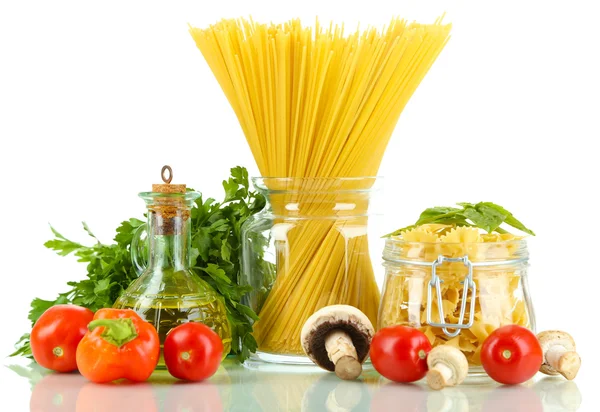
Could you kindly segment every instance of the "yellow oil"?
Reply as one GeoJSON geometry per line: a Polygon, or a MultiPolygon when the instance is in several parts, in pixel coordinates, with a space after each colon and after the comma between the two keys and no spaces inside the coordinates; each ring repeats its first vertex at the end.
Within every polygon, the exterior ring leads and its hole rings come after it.
{"type": "Polygon", "coordinates": [[[159,335],[161,346],[161,353],[157,368],[161,369],[165,368],[163,353],[163,346],[167,333],[175,327],[188,322],[199,322],[205,324],[218,334],[223,343],[223,360],[231,350],[231,329],[228,321],[224,304],[216,295],[210,294],[200,297],[196,295],[173,296],[165,295],[132,294],[125,292],[117,301],[113,307],[123,309],[132,309],[143,319],[154,325],[159,335]]]}

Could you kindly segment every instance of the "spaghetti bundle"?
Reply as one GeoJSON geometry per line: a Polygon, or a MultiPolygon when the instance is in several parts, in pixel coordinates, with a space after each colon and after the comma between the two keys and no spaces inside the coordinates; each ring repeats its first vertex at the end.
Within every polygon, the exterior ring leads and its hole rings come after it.
{"type": "MultiPolygon", "coordinates": [[[[449,39],[450,27],[439,19],[433,24],[420,24],[395,18],[381,31],[371,28],[346,35],[343,28],[331,25],[325,29],[317,22],[314,28],[303,26],[297,18],[284,24],[260,24],[248,19],[223,20],[205,29],[191,28],[190,32],[216,77],[238,118],[262,176],[305,178],[329,178],[371,176],[376,174],[391,134],[405,105],[449,39]]],[[[317,219],[306,222],[288,234],[285,265],[278,265],[277,279],[259,313],[260,319],[255,326],[255,336],[262,351],[291,354],[301,353],[299,334],[303,323],[314,311],[327,304],[344,303],[359,307],[376,325],[379,294],[368,253],[366,238],[341,236],[349,222],[343,215],[333,219],[317,219]]],[[[314,197],[330,188],[331,180],[303,179],[301,189],[271,200],[276,214],[292,201],[310,205],[307,214],[324,215],[337,201],[335,193],[327,202],[314,197]]]]}

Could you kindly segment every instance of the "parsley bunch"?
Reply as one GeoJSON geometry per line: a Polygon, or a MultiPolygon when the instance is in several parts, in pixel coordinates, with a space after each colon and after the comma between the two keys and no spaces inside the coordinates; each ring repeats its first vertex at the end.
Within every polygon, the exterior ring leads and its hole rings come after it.
{"type": "MultiPolygon", "coordinates": [[[[238,281],[240,269],[241,237],[241,225],[250,217],[264,208],[266,199],[260,194],[249,190],[248,171],[242,167],[231,168],[231,177],[223,183],[225,198],[221,203],[212,198],[198,198],[191,212],[192,240],[191,260],[196,273],[213,287],[223,297],[232,331],[232,351],[242,361],[256,350],[256,343],[251,334],[253,321],[258,319],[257,315],[247,306],[240,303],[241,298],[251,290],[251,286],[239,286],[238,281]]],[[[67,283],[72,288],[52,301],[36,298],[31,303],[29,318],[33,325],[46,309],[54,305],[70,303],[89,308],[94,311],[106,307],[110,307],[137,276],[130,257],[130,247],[134,232],[144,221],[134,218],[122,222],[116,231],[115,243],[107,245],[100,242],[84,222],[84,229],[96,242],[90,247],[71,241],[52,228],[55,238],[45,243],[46,247],[56,251],[61,256],[73,254],[87,264],[87,279],[67,283]]],[[[22,336],[16,345],[17,350],[10,356],[31,356],[28,333],[22,336]]],[[[269,263],[261,261],[267,271],[273,271],[269,263]]]]}

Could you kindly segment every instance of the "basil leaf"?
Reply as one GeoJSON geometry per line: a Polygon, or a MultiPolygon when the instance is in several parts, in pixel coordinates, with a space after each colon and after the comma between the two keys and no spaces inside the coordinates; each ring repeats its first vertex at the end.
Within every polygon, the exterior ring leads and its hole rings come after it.
{"type": "Polygon", "coordinates": [[[402,232],[413,229],[424,224],[442,224],[460,227],[474,227],[482,229],[490,233],[494,232],[501,233],[508,233],[506,230],[500,227],[504,223],[523,232],[531,235],[535,235],[535,233],[514,217],[511,212],[499,205],[489,202],[480,202],[476,204],[463,202],[464,203],[456,203],[463,209],[451,207],[437,207],[429,208],[422,212],[418,220],[412,225],[397,230],[384,236],[387,237],[400,235],[402,232]]]}

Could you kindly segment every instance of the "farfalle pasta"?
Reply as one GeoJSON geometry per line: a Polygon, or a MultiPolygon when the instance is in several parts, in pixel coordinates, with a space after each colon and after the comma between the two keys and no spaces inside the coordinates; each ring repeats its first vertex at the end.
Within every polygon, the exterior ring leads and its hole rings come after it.
{"type": "MultiPolygon", "coordinates": [[[[471,365],[480,365],[480,352],[482,343],[491,332],[503,325],[516,324],[533,329],[533,317],[528,297],[526,277],[528,254],[525,239],[506,233],[485,233],[476,228],[437,224],[426,224],[405,231],[387,240],[384,255],[386,270],[386,277],[379,314],[379,328],[402,323],[417,328],[423,331],[433,345],[447,344],[457,347],[466,355],[471,365]],[[431,326],[427,323],[427,294],[432,274],[431,264],[440,256],[451,258],[461,258],[466,256],[473,265],[473,277],[476,287],[473,325],[453,337],[445,333],[442,328],[431,326]]],[[[473,298],[471,291],[465,297],[462,284],[469,271],[463,262],[445,262],[437,267],[436,272],[441,280],[440,286],[444,319],[440,322],[435,288],[432,287],[432,323],[456,324],[460,322],[461,303],[464,298],[467,304],[463,324],[467,324],[470,316],[470,305],[473,298]]],[[[448,328],[451,333],[456,329],[448,328]]]]}

